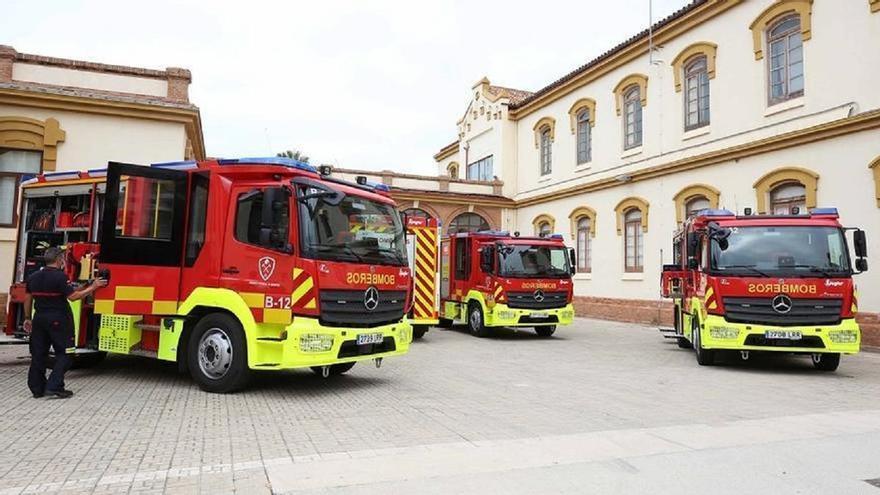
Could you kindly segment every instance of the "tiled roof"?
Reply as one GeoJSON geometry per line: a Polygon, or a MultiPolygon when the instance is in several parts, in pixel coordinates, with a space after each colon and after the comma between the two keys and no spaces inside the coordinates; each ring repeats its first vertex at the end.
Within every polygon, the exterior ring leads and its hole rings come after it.
{"type": "Polygon", "coordinates": [[[488,92],[494,96],[503,96],[509,98],[511,105],[515,105],[531,96],[534,93],[527,91],[499,86],[491,85],[488,88],[488,92]]]}
{"type": "MultiPolygon", "coordinates": [[[[523,106],[540,97],[579,75],[602,63],[604,61],[634,43],[648,37],[649,29],[645,29],[597,57],[560,78],[541,89],[516,102],[511,101],[511,108],[514,109],[523,106]]],[[[691,3],[652,25],[652,30],[654,31],[675,20],[683,16],[711,0],[693,0],[691,3]]]]}
{"type": "Polygon", "coordinates": [[[199,110],[195,105],[157,96],[115,92],[85,88],[16,81],[10,82],[0,82],[0,89],[9,89],[51,95],[69,96],[108,101],[139,104],[186,110],[199,110]]]}

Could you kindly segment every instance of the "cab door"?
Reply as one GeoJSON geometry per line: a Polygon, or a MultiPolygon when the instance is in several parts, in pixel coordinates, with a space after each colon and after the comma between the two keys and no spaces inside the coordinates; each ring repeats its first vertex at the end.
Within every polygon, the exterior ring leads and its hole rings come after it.
{"type": "Polygon", "coordinates": [[[291,240],[294,229],[294,206],[290,191],[287,187],[237,186],[232,191],[221,263],[220,286],[234,290],[244,299],[257,322],[288,325],[291,321],[292,311],[292,287],[294,279],[294,268],[293,247],[291,240]]]}
{"type": "Polygon", "coordinates": [[[109,271],[109,285],[96,293],[95,312],[101,314],[173,314],[177,310],[181,269],[188,172],[112,162],[108,164],[105,200],[99,234],[100,252],[99,256],[100,268],[109,271]]]}

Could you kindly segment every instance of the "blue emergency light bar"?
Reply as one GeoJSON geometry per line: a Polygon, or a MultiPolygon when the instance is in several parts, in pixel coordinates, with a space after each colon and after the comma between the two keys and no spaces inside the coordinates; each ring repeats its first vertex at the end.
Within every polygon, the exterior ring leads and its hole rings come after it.
{"type": "Polygon", "coordinates": [[[556,233],[549,236],[548,237],[548,238],[553,239],[563,240],[564,238],[562,234],[556,233]]]}
{"type": "Polygon", "coordinates": [[[722,216],[734,216],[734,213],[726,209],[704,209],[699,211],[694,215],[699,216],[719,217],[722,216]]]}
{"type": "Polygon", "coordinates": [[[159,168],[177,170],[187,170],[197,168],[197,162],[194,160],[189,160],[185,161],[163,162],[151,164],[151,168],[159,168]]]}
{"type": "Polygon", "coordinates": [[[285,157],[253,157],[249,158],[221,159],[217,160],[220,165],[234,165],[257,164],[279,165],[294,168],[305,171],[317,173],[317,169],[315,167],[304,162],[285,157]]]}
{"type": "Polygon", "coordinates": [[[839,216],[837,208],[831,207],[829,208],[814,208],[809,211],[813,215],[830,215],[839,216]]]}

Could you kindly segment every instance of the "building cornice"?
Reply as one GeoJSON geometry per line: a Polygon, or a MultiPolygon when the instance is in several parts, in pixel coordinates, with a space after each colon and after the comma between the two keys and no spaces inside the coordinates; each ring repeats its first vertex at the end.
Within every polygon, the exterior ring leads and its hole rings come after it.
{"type": "Polygon", "coordinates": [[[445,146],[436,154],[432,157],[438,162],[455,154],[458,152],[459,144],[460,140],[456,140],[456,141],[445,146]]]}
{"type": "MultiPolygon", "coordinates": [[[[880,128],[880,108],[852,116],[781,134],[665,163],[640,169],[627,174],[631,179],[630,183],[695,169],[787,148],[807,144],[848,134],[880,128]]],[[[624,184],[613,177],[608,177],[515,201],[515,208],[536,205],[559,199],[595,191],[613,188],[624,184]]]]}
{"type": "Polygon", "coordinates": [[[180,123],[184,125],[187,136],[191,143],[195,159],[206,159],[205,147],[199,110],[195,107],[183,108],[168,106],[149,105],[140,103],[117,101],[47,93],[38,93],[10,88],[0,88],[0,103],[26,107],[123,117],[180,123]]]}

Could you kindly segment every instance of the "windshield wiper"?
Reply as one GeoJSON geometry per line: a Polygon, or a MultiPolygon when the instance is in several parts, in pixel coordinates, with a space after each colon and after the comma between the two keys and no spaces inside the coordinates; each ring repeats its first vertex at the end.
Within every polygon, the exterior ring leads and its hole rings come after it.
{"type": "Polygon", "coordinates": [[[811,272],[816,273],[820,273],[827,278],[831,278],[832,274],[831,272],[818,266],[809,264],[795,264],[791,265],[787,265],[786,267],[799,268],[807,268],[811,272]]]}
{"type": "Polygon", "coordinates": [[[313,248],[324,251],[342,249],[347,253],[352,255],[357,261],[361,263],[365,263],[364,258],[356,252],[349,246],[345,244],[310,244],[310,248],[313,248]]]}
{"type": "Polygon", "coordinates": [[[737,269],[737,268],[750,270],[754,273],[758,274],[764,277],[769,277],[768,274],[756,268],[756,265],[748,265],[742,264],[744,265],[725,265],[722,267],[717,268],[723,271],[727,269],[737,269]]]}

